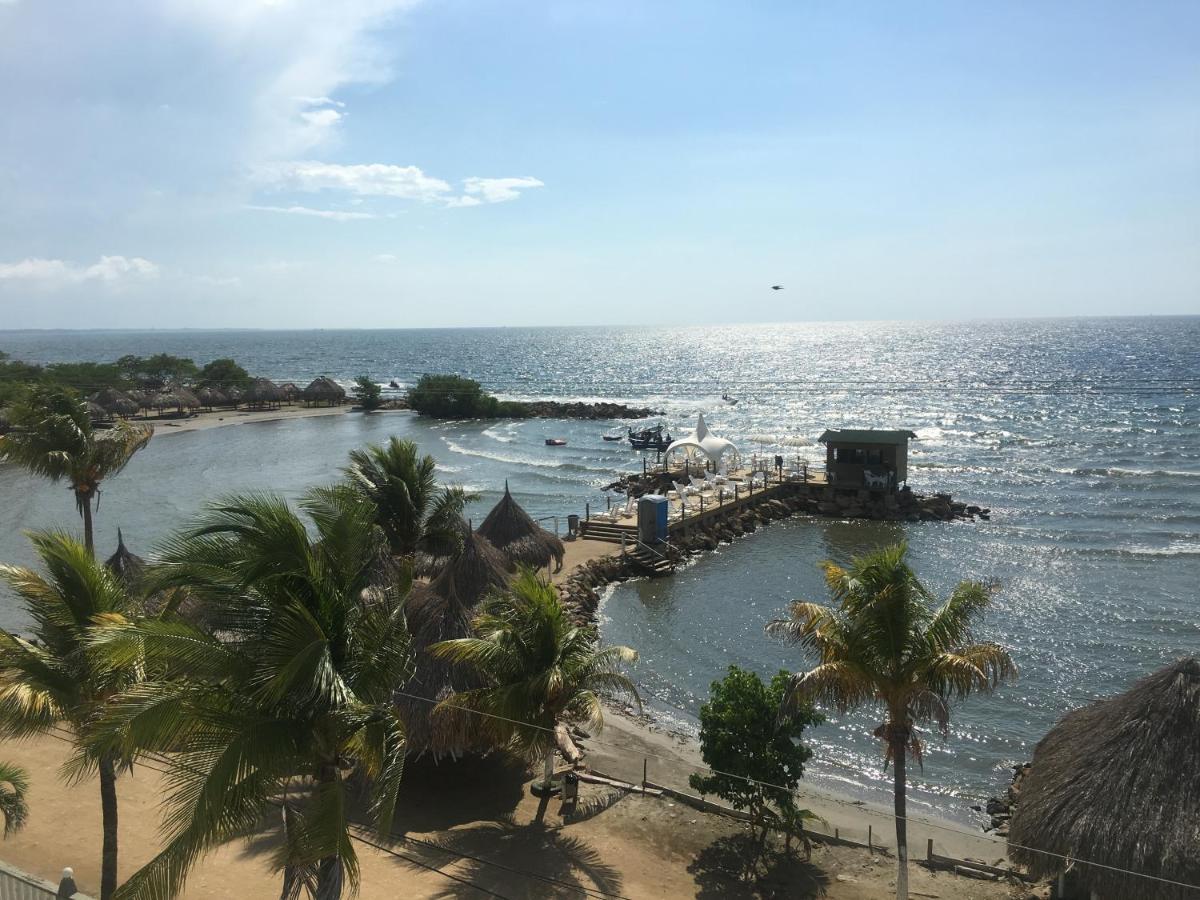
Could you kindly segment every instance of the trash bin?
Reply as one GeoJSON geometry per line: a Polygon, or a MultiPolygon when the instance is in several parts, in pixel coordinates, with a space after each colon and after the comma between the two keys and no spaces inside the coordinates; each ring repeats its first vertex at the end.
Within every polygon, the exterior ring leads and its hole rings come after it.
{"type": "Polygon", "coordinates": [[[577,535],[579,531],[579,516],[576,514],[568,514],[567,518],[568,530],[568,537],[573,537],[577,535]]]}
{"type": "Polygon", "coordinates": [[[573,803],[577,800],[579,780],[578,776],[573,772],[569,772],[564,775],[561,796],[561,800],[564,804],[573,803]]]}

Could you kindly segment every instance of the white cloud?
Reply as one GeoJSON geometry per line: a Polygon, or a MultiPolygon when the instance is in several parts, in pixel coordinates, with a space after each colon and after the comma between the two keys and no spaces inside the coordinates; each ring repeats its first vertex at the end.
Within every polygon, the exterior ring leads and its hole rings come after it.
{"type": "MultiPolygon", "coordinates": [[[[543,182],[535,177],[525,177],[485,178],[473,177],[464,179],[464,191],[467,196],[458,199],[465,200],[473,199],[482,203],[497,203],[518,199],[521,190],[545,186],[543,182]]],[[[477,205],[472,203],[460,203],[455,205],[477,205]]]]}
{"type": "Polygon", "coordinates": [[[374,261],[382,263],[392,263],[398,261],[398,256],[390,253],[381,253],[383,254],[378,254],[373,257],[374,261]]]}
{"type": "Polygon", "coordinates": [[[426,175],[419,167],[382,164],[343,165],[316,161],[294,161],[277,163],[261,167],[258,171],[259,180],[273,189],[307,192],[318,192],[324,190],[338,190],[361,196],[377,196],[426,201],[441,199],[451,191],[450,185],[444,180],[426,175]]]}
{"type": "Polygon", "coordinates": [[[254,205],[246,205],[245,208],[249,210],[291,214],[323,218],[335,221],[345,221],[381,218],[378,214],[372,213],[318,209],[298,205],[286,206],[254,205]]]}
{"type": "Polygon", "coordinates": [[[160,273],[159,266],[141,257],[118,256],[103,256],[95,263],[88,266],[81,266],[59,259],[29,258],[13,263],[0,263],[0,280],[31,282],[51,286],[74,284],[95,281],[111,284],[122,281],[156,278],[160,273]]]}

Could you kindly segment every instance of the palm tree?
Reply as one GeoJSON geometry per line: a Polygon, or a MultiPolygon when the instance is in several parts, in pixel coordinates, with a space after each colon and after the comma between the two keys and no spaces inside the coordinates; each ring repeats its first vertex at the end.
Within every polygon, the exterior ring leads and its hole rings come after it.
{"type": "Polygon", "coordinates": [[[385,445],[372,445],[350,452],[350,465],[344,469],[347,483],[375,506],[391,552],[398,556],[410,556],[418,551],[443,558],[452,555],[460,541],[458,525],[466,503],[472,498],[459,487],[438,487],[435,461],[431,455],[420,456],[415,442],[393,438],[385,445]]]}
{"type": "Polygon", "coordinates": [[[402,603],[410,582],[402,575],[393,583],[379,583],[376,563],[383,538],[370,506],[344,487],[312,491],[300,502],[313,529],[280,498],[267,495],[235,496],[211,508],[198,524],[167,542],[152,582],[155,587],[178,589],[202,614],[183,620],[166,618],[104,629],[95,642],[96,652],[116,667],[143,653],[148,666],[163,667],[163,679],[143,683],[112,701],[102,740],[129,753],[169,754],[164,849],[120,888],[119,897],[166,900],[180,892],[190,867],[211,848],[253,832],[265,820],[280,822],[282,841],[273,862],[283,873],[285,899],[306,891],[320,900],[334,900],[358,885],[358,867],[350,829],[351,780],[357,773],[369,778],[374,824],[381,834],[389,833],[406,752],[405,733],[391,698],[412,672],[402,603]]]}
{"type": "Polygon", "coordinates": [[[6,762],[0,761],[0,813],[4,820],[3,836],[6,838],[22,828],[27,821],[29,812],[27,797],[29,784],[27,773],[19,766],[6,762]]]}
{"type": "Polygon", "coordinates": [[[0,736],[19,737],[45,733],[62,724],[70,730],[77,750],[69,771],[74,779],[95,771],[99,775],[103,827],[101,899],[110,900],[116,888],[118,851],[116,778],[119,756],[97,750],[90,744],[106,702],[134,678],[132,666],[112,667],[98,666],[86,649],[100,622],[121,622],[135,605],[119,578],[100,564],[82,544],[64,532],[43,532],[30,535],[46,574],[15,566],[0,566],[0,576],[22,600],[33,623],[34,643],[0,630],[0,736]]]}
{"type": "Polygon", "coordinates": [[[0,457],[54,482],[69,480],[84,527],[84,543],[89,553],[94,553],[93,506],[98,500],[101,482],[124,469],[134,454],[149,442],[153,434],[153,427],[120,420],[110,429],[98,434],[93,428],[84,403],[62,389],[38,390],[12,412],[12,431],[0,437],[0,457]]]}
{"type": "Polygon", "coordinates": [[[435,657],[473,667],[486,684],[483,688],[455,693],[438,705],[437,714],[453,715],[462,710],[485,715],[485,732],[531,760],[544,759],[544,788],[550,787],[556,746],[572,764],[583,757],[566,729],[567,723],[589,722],[598,729],[604,723],[599,691],[625,694],[641,705],[635,686],[620,668],[637,660],[636,651],[624,646],[599,647],[595,628],[576,625],[562,605],[556,588],[530,568],[522,568],[508,590],[491,595],[472,624],[476,637],[443,641],[428,648],[435,657]]]}
{"type": "Polygon", "coordinates": [[[992,642],[975,643],[972,627],[991,602],[992,589],[979,582],[961,582],[940,606],[905,561],[907,546],[901,543],[855,558],[847,570],[828,560],[822,564],[834,607],[799,601],[791,606],[789,618],[770,622],[767,629],[817,653],[818,665],[805,673],[794,675],[784,706],[787,711],[802,703],[815,702],[833,705],[841,712],[870,703],[882,706],[886,718],[876,733],[885,743],[885,766],[893,762],[898,860],[897,899],[908,897],[905,756],[910,752],[920,764],[922,745],[915,725],[932,720],[946,733],[950,701],[995,688],[1003,679],[1015,677],[1018,670],[1006,650],[992,642]]]}

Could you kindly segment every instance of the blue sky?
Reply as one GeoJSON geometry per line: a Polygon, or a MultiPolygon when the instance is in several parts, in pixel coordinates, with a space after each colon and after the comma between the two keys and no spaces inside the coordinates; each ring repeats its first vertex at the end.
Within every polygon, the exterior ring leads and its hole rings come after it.
{"type": "Polygon", "coordinates": [[[0,0],[0,327],[403,326],[703,322],[1200,312],[1200,4],[1188,3],[919,3],[493,2],[489,0],[121,0],[113,3],[0,0]]]}

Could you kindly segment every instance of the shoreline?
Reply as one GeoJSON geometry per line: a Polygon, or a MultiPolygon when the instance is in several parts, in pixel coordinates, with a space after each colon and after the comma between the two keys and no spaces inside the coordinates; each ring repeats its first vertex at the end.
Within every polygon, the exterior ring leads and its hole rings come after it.
{"type": "Polygon", "coordinates": [[[155,436],[201,431],[220,427],[295,419],[313,418],[351,413],[353,407],[348,404],[331,407],[290,407],[268,410],[214,410],[210,412],[200,412],[183,419],[138,419],[133,421],[144,422],[153,426],[155,436]]]}
{"type": "MultiPolygon", "coordinates": [[[[697,738],[669,727],[644,708],[642,716],[620,705],[605,703],[605,728],[592,741],[582,740],[587,754],[586,763],[609,776],[637,784],[645,770],[650,781],[694,795],[686,779],[691,772],[705,769],[697,738]]],[[[890,806],[803,780],[800,789],[800,803],[821,817],[816,830],[885,848],[895,848],[894,815],[890,806]]],[[[909,805],[909,858],[923,859],[927,841],[933,838],[935,850],[943,855],[979,861],[991,865],[1006,865],[1006,841],[953,819],[916,812],[909,805]]],[[[620,548],[614,544],[582,538],[567,543],[562,570],[550,576],[566,600],[573,585],[578,588],[579,576],[614,574],[601,585],[589,582],[586,589],[597,596],[597,606],[589,610],[572,600],[571,608],[600,628],[599,602],[617,584],[634,576],[625,572],[618,575],[620,548]]]]}

